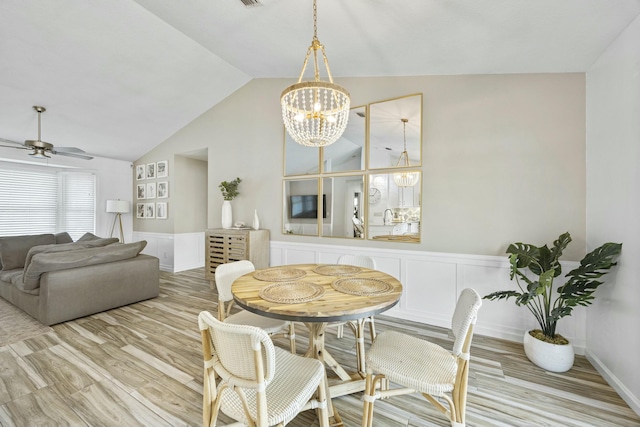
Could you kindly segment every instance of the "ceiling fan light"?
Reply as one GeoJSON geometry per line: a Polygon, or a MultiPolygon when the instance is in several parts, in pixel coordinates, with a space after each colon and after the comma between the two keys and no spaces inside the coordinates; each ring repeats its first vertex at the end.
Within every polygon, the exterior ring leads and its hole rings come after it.
{"type": "Polygon", "coordinates": [[[47,159],[51,157],[47,155],[46,156],[44,149],[40,148],[36,148],[33,153],[30,153],[29,155],[36,159],[47,159]]]}

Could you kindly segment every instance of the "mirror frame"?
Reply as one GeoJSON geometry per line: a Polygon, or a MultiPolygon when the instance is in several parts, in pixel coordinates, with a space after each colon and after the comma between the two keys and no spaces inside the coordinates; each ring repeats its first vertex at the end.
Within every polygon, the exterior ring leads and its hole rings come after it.
{"type": "Polygon", "coordinates": [[[322,217],[318,218],[318,212],[322,212],[324,208],[321,198],[319,196],[321,193],[320,178],[307,178],[289,179],[283,180],[283,226],[282,233],[309,236],[319,236],[322,217]],[[297,225],[298,230],[303,230],[302,232],[295,232],[294,227],[291,226],[293,218],[290,218],[290,196],[295,195],[316,195],[316,218],[299,218],[293,223],[297,225]],[[304,183],[309,183],[304,185],[305,189],[291,192],[291,183],[304,183]],[[315,233],[305,233],[304,228],[315,225],[315,233]],[[313,194],[314,183],[315,181],[315,194],[313,194]]]}
{"type": "Polygon", "coordinates": [[[366,232],[365,220],[367,213],[367,209],[365,205],[366,194],[365,187],[365,174],[359,174],[357,175],[326,175],[321,178],[322,190],[322,194],[326,195],[327,207],[326,205],[327,217],[322,219],[321,237],[346,238],[359,239],[364,240],[366,232]],[[359,194],[357,206],[355,202],[355,197],[351,198],[346,191],[350,182],[354,183],[359,180],[359,194]],[[334,185],[336,180],[345,181],[344,191],[340,192],[335,192],[335,185],[327,189],[326,181],[333,180],[334,185]],[[336,215],[336,210],[342,210],[343,216],[336,215]],[[343,221],[341,224],[335,218],[341,219],[344,215],[343,221]],[[354,217],[359,220],[359,224],[354,221],[354,217]],[[335,235],[334,232],[342,233],[342,235],[335,235]],[[357,212],[352,211],[357,208],[357,212]]]}
{"type": "Polygon", "coordinates": [[[408,119],[406,126],[406,143],[410,161],[410,168],[422,168],[422,146],[423,98],[422,94],[418,93],[390,99],[369,104],[368,112],[369,116],[368,124],[369,128],[367,154],[367,170],[393,169],[407,167],[396,164],[403,150],[404,140],[404,125],[401,119],[408,119]]]}
{"type": "MultiPolygon", "coordinates": [[[[332,147],[313,148],[296,144],[283,127],[283,193],[282,233],[309,236],[404,242],[420,242],[422,185],[422,147],[423,93],[417,93],[352,107],[350,114],[356,114],[361,118],[360,112],[364,111],[364,137],[360,169],[350,169],[353,164],[343,170],[327,171],[325,157],[331,157],[332,147]],[[419,174],[418,193],[412,192],[413,198],[410,205],[417,205],[416,209],[410,210],[406,202],[401,206],[401,199],[396,199],[395,206],[387,205],[384,209],[396,209],[398,215],[405,216],[404,221],[397,221],[407,224],[409,235],[389,235],[385,238],[380,238],[370,229],[370,225],[380,221],[383,214],[372,209],[371,180],[379,176],[386,176],[387,182],[392,181],[392,174],[400,172],[415,172],[419,174]],[[363,230],[358,237],[356,231],[353,236],[334,236],[325,231],[326,222],[333,222],[333,208],[336,203],[333,193],[327,199],[325,208],[321,194],[327,193],[324,189],[326,180],[354,177],[362,177],[363,185],[360,216],[364,219],[363,230]],[[291,191],[291,184],[297,182],[315,182],[316,188],[315,192],[317,209],[316,218],[301,218],[292,224],[289,209],[291,191]],[[407,118],[406,133],[407,150],[410,154],[410,166],[395,165],[400,154],[404,148],[405,126],[401,118],[407,118]],[[386,159],[384,163],[372,162],[372,143],[375,150],[396,151],[395,162],[392,156],[385,154],[386,159]],[[293,156],[291,146],[296,151],[303,152],[305,157],[302,162],[305,170],[295,169],[300,162],[291,160],[293,156]],[[387,118],[379,119],[380,123],[372,122],[374,113],[381,115],[385,110],[394,112],[387,118]],[[394,129],[391,136],[378,135],[384,127],[394,129]],[[327,219],[317,216],[323,209],[327,209],[327,219]],[[376,140],[394,141],[392,145],[375,143],[376,140]],[[287,159],[293,162],[287,174],[287,159]],[[314,233],[307,232],[313,223],[314,233]]],[[[312,194],[311,184],[302,191],[306,195],[312,194]]],[[[350,117],[350,125],[360,122],[350,117]]],[[[401,187],[403,196],[409,187],[401,187]]],[[[347,234],[346,219],[342,231],[347,234]]],[[[345,144],[355,145],[349,140],[345,138],[345,144]]],[[[386,192],[386,201],[391,193],[386,192]]],[[[340,144],[340,138],[335,144],[340,144]]]]}

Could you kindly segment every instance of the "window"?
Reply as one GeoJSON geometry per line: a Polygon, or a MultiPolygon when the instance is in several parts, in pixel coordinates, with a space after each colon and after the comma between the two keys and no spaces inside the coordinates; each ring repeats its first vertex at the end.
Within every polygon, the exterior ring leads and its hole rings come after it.
{"type": "Polygon", "coordinates": [[[23,166],[19,167],[0,165],[0,236],[51,233],[67,231],[75,241],[86,232],[95,233],[95,175],[91,173],[62,171],[23,166]]]}

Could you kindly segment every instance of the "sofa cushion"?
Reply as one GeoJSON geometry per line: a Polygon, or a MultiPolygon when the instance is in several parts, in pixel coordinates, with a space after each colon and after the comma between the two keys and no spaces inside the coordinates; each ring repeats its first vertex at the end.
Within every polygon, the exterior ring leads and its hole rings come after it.
{"type": "Polygon", "coordinates": [[[52,234],[43,234],[39,235],[8,236],[0,238],[0,260],[3,270],[11,270],[24,267],[28,252],[33,246],[55,244],[55,236],[52,234]]]}
{"type": "MultiPolygon", "coordinates": [[[[48,272],[63,270],[92,265],[108,263],[136,257],[143,250],[147,243],[145,240],[128,244],[115,244],[102,247],[98,247],[81,250],[74,250],[61,252],[39,253],[33,256],[30,263],[25,270],[23,276],[24,290],[32,290],[38,288],[41,274],[48,272]]],[[[117,268],[116,264],[113,268],[117,268]]]]}
{"type": "Polygon", "coordinates": [[[66,232],[62,232],[54,235],[56,244],[62,244],[71,243],[74,241],[73,240],[70,235],[66,232]]]}
{"type": "Polygon", "coordinates": [[[20,268],[16,269],[7,271],[0,271],[0,281],[4,282],[9,283],[14,286],[22,292],[33,295],[38,295],[40,291],[39,287],[35,289],[25,289],[24,286],[23,277],[24,269],[20,268]]]}
{"type": "Polygon", "coordinates": [[[28,253],[24,263],[25,267],[28,267],[34,255],[41,253],[62,252],[106,246],[118,242],[119,238],[98,238],[98,239],[60,244],[50,245],[41,245],[32,247],[28,253]]]}
{"type": "Polygon", "coordinates": [[[94,240],[101,238],[89,232],[87,232],[76,241],[76,242],[94,240]]]}

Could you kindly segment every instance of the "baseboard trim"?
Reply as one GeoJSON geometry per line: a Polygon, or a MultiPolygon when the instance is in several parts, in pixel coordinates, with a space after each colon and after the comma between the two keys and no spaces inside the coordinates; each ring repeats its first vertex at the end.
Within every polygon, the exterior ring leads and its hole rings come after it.
{"type": "Polygon", "coordinates": [[[603,377],[607,383],[613,387],[614,389],[636,414],[640,415],[640,400],[619,380],[617,376],[610,371],[607,367],[593,352],[586,350],[585,355],[589,361],[603,377]]]}

